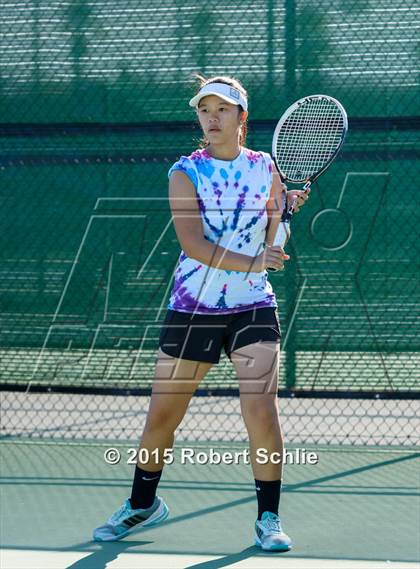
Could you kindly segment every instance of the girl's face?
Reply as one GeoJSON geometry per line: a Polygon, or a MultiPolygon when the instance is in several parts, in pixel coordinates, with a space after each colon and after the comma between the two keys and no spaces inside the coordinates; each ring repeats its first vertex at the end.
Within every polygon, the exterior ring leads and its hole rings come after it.
{"type": "Polygon", "coordinates": [[[207,140],[212,144],[220,144],[225,143],[230,144],[237,142],[239,136],[241,121],[245,120],[247,112],[241,113],[239,107],[226,101],[215,95],[209,95],[200,100],[198,107],[197,112],[200,125],[207,140]]]}

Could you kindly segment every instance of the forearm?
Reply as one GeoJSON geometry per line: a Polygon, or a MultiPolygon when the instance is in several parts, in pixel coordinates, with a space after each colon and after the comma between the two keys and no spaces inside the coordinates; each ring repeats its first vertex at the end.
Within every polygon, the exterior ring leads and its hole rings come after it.
{"type": "Polygon", "coordinates": [[[266,205],[267,213],[267,222],[265,242],[268,246],[272,246],[280,223],[287,199],[286,187],[281,182],[280,177],[276,174],[273,179],[273,185],[270,192],[270,197],[266,205]]]}
{"type": "Polygon", "coordinates": [[[190,245],[189,250],[184,252],[190,257],[197,260],[208,266],[215,268],[243,272],[255,272],[254,264],[255,258],[247,255],[233,252],[221,246],[211,243],[203,238],[196,240],[190,245]]]}
{"type": "Polygon", "coordinates": [[[268,246],[272,246],[276,235],[279,224],[281,220],[281,213],[276,213],[270,216],[266,230],[265,242],[268,246]]]}

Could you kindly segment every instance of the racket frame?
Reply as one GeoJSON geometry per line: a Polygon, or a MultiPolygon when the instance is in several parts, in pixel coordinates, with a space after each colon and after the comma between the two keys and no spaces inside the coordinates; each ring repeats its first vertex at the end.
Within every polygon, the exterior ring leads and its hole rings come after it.
{"type": "MultiPolygon", "coordinates": [[[[288,107],[279,120],[275,128],[272,141],[272,157],[276,167],[283,182],[300,183],[305,183],[305,186],[315,181],[331,164],[338,154],[344,142],[348,129],[348,120],[346,111],[340,102],[331,96],[319,94],[317,95],[309,95],[298,100],[288,107]],[[321,169],[314,173],[309,178],[299,179],[290,179],[281,169],[277,159],[277,143],[280,131],[285,122],[294,111],[303,105],[314,100],[319,100],[321,99],[328,100],[337,106],[340,111],[343,118],[343,127],[340,141],[334,152],[321,169]]],[[[308,186],[303,189],[308,189],[308,186]]]]}
{"type": "MultiPolygon", "coordinates": [[[[348,120],[346,111],[340,102],[334,98],[327,95],[318,94],[306,96],[298,100],[288,107],[278,121],[274,131],[272,142],[272,159],[283,183],[287,182],[296,183],[304,183],[303,190],[307,191],[311,185],[331,164],[338,154],[344,142],[348,129],[348,120]],[[304,104],[315,100],[326,99],[336,105],[340,111],[343,119],[343,126],[341,134],[341,138],[335,150],[321,169],[304,179],[290,179],[281,169],[277,159],[277,144],[280,131],[284,123],[294,111],[304,104]]],[[[287,194],[286,196],[285,205],[277,232],[282,234],[282,240],[283,242],[280,246],[284,247],[289,239],[291,231],[290,228],[290,223],[294,210],[296,199],[289,207],[287,203],[287,194]]],[[[270,271],[277,271],[277,269],[267,268],[270,271]]]]}

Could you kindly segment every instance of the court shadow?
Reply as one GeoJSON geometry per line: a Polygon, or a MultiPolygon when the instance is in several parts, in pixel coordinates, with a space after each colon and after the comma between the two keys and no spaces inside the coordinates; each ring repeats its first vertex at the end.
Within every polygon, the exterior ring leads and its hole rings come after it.
{"type": "MultiPolygon", "coordinates": [[[[129,542],[105,542],[97,544],[99,549],[94,551],[88,556],[68,566],[66,569],[106,569],[107,564],[117,559],[120,554],[125,552],[131,548],[146,545],[155,542],[151,541],[131,541],[129,542]]],[[[92,545],[90,541],[88,545],[92,545]]]]}
{"type": "MultiPolygon", "coordinates": [[[[254,557],[262,553],[266,554],[271,552],[262,552],[261,549],[255,546],[250,546],[242,551],[224,556],[217,559],[212,560],[192,565],[186,566],[186,569],[217,569],[225,567],[229,567],[234,564],[249,558],[254,557]]],[[[278,554],[283,552],[272,552],[272,554],[278,554]]]]}

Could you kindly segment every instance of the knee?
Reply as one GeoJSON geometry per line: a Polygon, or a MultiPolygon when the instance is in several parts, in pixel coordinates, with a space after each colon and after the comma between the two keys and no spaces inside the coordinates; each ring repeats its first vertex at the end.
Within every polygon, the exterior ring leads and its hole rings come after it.
{"type": "Polygon", "coordinates": [[[174,432],[182,420],[183,416],[176,410],[172,407],[160,406],[159,407],[151,408],[148,413],[145,428],[148,431],[167,431],[174,432]]]}
{"type": "Polygon", "coordinates": [[[267,400],[253,400],[242,405],[242,412],[244,420],[247,426],[251,426],[253,430],[256,428],[259,430],[269,431],[274,428],[277,428],[279,423],[278,410],[276,400],[271,398],[267,400]]]}

